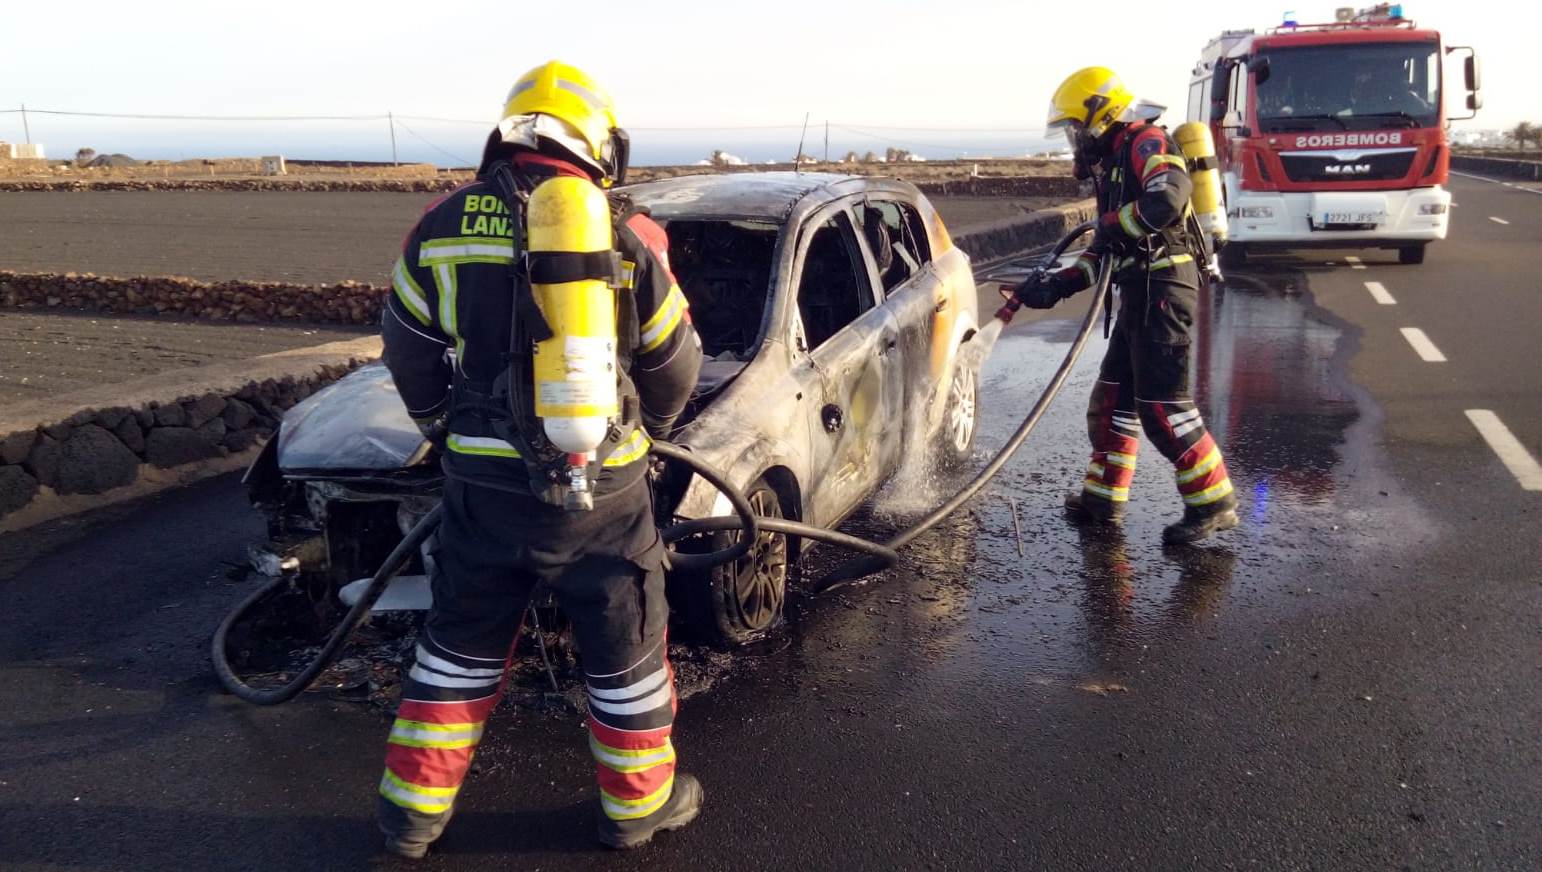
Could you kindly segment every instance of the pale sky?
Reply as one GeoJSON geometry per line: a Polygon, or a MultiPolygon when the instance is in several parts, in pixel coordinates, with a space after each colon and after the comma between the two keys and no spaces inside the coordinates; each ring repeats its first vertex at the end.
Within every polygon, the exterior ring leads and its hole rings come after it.
{"type": "MultiPolygon", "coordinates": [[[[1166,118],[1181,122],[1190,70],[1204,44],[1223,29],[1273,26],[1291,8],[1300,21],[1331,20],[1334,3],[1226,2],[1183,4],[1146,2],[1057,3],[1047,8],[994,0],[714,3],[659,0],[638,3],[428,2],[77,2],[9,4],[0,23],[0,106],[116,113],[259,115],[350,115],[383,113],[494,121],[511,80],[534,64],[556,57],[586,68],[611,90],[638,146],[685,134],[651,128],[775,125],[794,128],[810,113],[814,144],[824,121],[861,130],[881,152],[881,137],[896,143],[1037,141],[1051,90],[1069,71],[1093,63],[1113,66],[1137,92],[1172,107],[1166,118]]],[[[1486,108],[1472,126],[1504,129],[1523,119],[1542,123],[1542,106],[1530,63],[1542,14],[1502,14],[1520,4],[1413,0],[1404,13],[1444,33],[1448,44],[1475,44],[1483,61],[1486,108]]],[[[58,157],[83,144],[114,151],[118,142],[166,151],[257,153],[272,143],[295,155],[294,137],[384,143],[383,124],[200,123],[67,119],[32,116],[32,135],[58,157]]],[[[428,148],[416,135],[457,156],[475,153],[486,130],[477,126],[415,122],[412,137],[397,131],[401,148],[428,148]]],[[[0,139],[22,140],[20,117],[0,114],[0,139]]],[[[1447,86],[1459,85],[1459,65],[1452,64],[1447,86]]]]}

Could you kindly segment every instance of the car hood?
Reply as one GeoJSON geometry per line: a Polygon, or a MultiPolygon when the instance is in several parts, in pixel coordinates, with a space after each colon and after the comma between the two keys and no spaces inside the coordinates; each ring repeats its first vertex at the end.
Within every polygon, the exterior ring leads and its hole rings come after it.
{"type": "Polygon", "coordinates": [[[296,405],[284,415],[278,439],[278,466],[283,470],[383,471],[401,469],[422,444],[422,436],[404,407],[385,364],[375,363],[362,367],[296,405]]]}
{"type": "MultiPolygon", "coordinates": [[[[422,445],[422,435],[407,413],[386,367],[378,362],[364,366],[301,402],[285,414],[278,437],[277,463],[284,472],[376,472],[402,469],[422,445]]],[[[747,362],[706,360],[699,375],[696,396],[705,403],[744,370],[747,362]]]]}

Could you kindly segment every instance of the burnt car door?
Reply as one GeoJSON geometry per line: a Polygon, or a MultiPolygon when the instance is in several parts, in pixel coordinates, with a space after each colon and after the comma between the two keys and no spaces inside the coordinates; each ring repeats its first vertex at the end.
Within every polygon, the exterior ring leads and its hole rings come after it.
{"type": "Polygon", "coordinates": [[[892,313],[900,332],[903,391],[907,438],[919,438],[928,424],[926,414],[938,391],[949,356],[951,335],[960,308],[951,291],[932,266],[925,229],[914,206],[897,197],[876,195],[863,200],[854,209],[861,231],[862,240],[874,262],[884,298],[883,306],[892,313]]]}
{"type": "Polygon", "coordinates": [[[852,215],[842,204],[814,214],[802,229],[793,271],[797,308],[795,368],[804,391],[817,401],[802,404],[813,415],[808,500],[815,523],[832,523],[849,513],[878,487],[896,467],[901,447],[899,437],[903,405],[899,324],[882,302],[872,261],[858,239],[852,215]]]}

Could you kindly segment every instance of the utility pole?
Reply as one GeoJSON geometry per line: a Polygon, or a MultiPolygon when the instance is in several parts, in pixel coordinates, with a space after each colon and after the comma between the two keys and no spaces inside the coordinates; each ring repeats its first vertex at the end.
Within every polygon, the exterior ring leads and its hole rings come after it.
{"type": "Polygon", "coordinates": [[[26,142],[27,144],[31,144],[30,135],[30,128],[27,117],[27,112],[25,104],[21,103],[21,115],[24,127],[24,131],[26,142]]]}
{"type": "Polygon", "coordinates": [[[824,140],[824,162],[828,164],[830,159],[829,156],[829,123],[827,118],[825,123],[824,140]]]}
{"type": "Polygon", "coordinates": [[[399,166],[397,155],[397,150],[396,139],[394,133],[394,113],[388,110],[388,125],[390,130],[390,134],[392,154],[392,160],[393,166],[399,166]]]}

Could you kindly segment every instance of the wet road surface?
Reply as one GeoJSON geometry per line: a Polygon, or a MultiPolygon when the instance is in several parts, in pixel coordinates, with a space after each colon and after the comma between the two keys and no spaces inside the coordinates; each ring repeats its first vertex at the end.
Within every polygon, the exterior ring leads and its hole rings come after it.
{"type": "MultiPolygon", "coordinates": [[[[1470,407],[1490,408],[1535,456],[1542,431],[1537,368],[1517,365],[1534,345],[1540,215],[1520,208],[1535,195],[1459,179],[1453,237],[1418,268],[1366,251],[1359,270],[1329,253],[1264,258],[1207,299],[1200,318],[1199,400],[1242,493],[1244,526],[1199,549],[1162,550],[1159,529],[1179,513],[1168,470],[1147,444],[1124,533],[1093,535],[1066,524],[1056,508],[1085,463],[1083,405],[1103,343],[1095,340],[1036,435],[983,496],[905,553],[905,562],[873,584],[818,601],[796,600],[787,632],[737,659],[712,687],[682,704],[676,732],[683,768],[702,776],[709,804],[699,822],[629,856],[604,855],[591,848],[590,767],[579,717],[505,706],[496,713],[450,834],[420,868],[879,869],[1333,868],[1526,869],[1542,866],[1542,717],[1538,493],[1525,490],[1463,414],[1470,407]],[[1403,326],[1422,327],[1449,361],[1424,364],[1401,335],[1403,326]],[[1513,212],[1511,225],[1475,220],[1466,212],[1513,212]],[[1380,280],[1397,304],[1378,304],[1364,282],[1380,280]]],[[[220,694],[205,662],[209,630],[248,586],[228,578],[262,528],[232,477],[139,503],[0,540],[0,695],[6,710],[0,765],[0,854],[15,869],[355,869],[379,864],[370,813],[388,721],[375,709],[314,694],[283,709],[254,710],[220,694]]],[[[1011,431],[1066,347],[1072,310],[1007,331],[984,371],[981,459],[1011,431]]],[[[879,536],[903,521],[925,483],[892,488],[850,527],[879,536]]]]}

